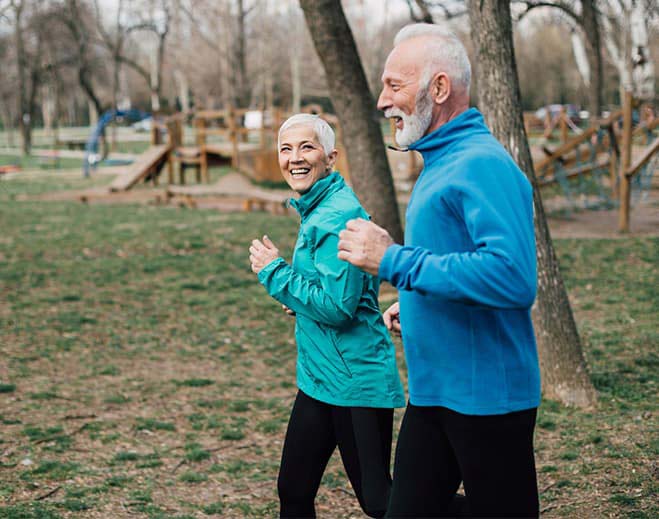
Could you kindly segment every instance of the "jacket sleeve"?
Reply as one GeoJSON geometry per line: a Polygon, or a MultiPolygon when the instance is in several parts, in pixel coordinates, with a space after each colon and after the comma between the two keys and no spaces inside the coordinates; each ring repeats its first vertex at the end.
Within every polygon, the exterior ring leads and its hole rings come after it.
{"type": "Polygon", "coordinates": [[[364,285],[364,272],[346,262],[340,261],[337,256],[338,246],[338,232],[315,228],[315,250],[314,265],[320,276],[318,280],[310,280],[297,272],[281,258],[270,263],[259,272],[258,277],[270,295],[278,301],[297,313],[323,324],[334,327],[341,327],[354,318],[364,285]]]}
{"type": "MultiPolygon", "coordinates": [[[[378,274],[400,290],[416,291],[430,296],[464,303],[504,309],[528,308],[533,304],[536,292],[536,266],[531,189],[525,179],[521,180],[503,171],[501,175],[465,175],[465,181],[458,186],[451,197],[451,209],[462,220],[473,245],[472,250],[442,254],[436,254],[423,247],[393,245],[387,249],[378,274]]],[[[426,222],[427,232],[442,232],[426,222]]],[[[489,167],[482,163],[481,168],[489,167]]]]}

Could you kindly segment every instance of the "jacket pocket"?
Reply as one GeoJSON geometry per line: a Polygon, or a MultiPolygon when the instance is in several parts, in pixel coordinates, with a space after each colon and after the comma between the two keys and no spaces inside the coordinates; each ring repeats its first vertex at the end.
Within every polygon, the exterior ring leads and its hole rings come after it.
{"type": "Polygon", "coordinates": [[[320,372],[313,375],[317,378],[324,375],[328,377],[336,376],[337,372],[341,375],[348,378],[352,378],[352,373],[341,352],[338,346],[338,342],[332,329],[323,326],[313,321],[298,317],[297,327],[308,346],[305,348],[307,360],[315,365],[320,372]],[[328,369],[332,371],[326,373],[328,369]]]}

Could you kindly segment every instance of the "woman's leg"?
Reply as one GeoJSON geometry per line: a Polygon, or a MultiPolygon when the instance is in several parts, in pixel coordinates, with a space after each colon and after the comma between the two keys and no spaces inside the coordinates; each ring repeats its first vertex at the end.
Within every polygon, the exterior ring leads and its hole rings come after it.
{"type": "Polygon", "coordinates": [[[299,390],[292,410],[286,434],[278,479],[278,490],[280,502],[280,517],[315,518],[314,501],[327,463],[336,446],[336,440],[333,427],[331,406],[312,399],[299,390]]]}
{"type": "Polygon", "coordinates": [[[373,517],[383,517],[386,511],[391,487],[390,462],[393,420],[393,409],[382,409],[358,407],[334,407],[334,424],[337,441],[345,469],[361,506],[366,515],[373,517]]]}

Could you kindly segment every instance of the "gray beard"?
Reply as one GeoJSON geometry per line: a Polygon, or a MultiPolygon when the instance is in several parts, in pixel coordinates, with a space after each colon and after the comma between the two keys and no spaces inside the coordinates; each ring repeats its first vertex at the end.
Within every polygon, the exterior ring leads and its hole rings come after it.
{"type": "Polygon", "coordinates": [[[397,144],[402,147],[408,147],[413,143],[422,138],[430,125],[432,118],[432,103],[429,94],[429,89],[421,89],[417,94],[416,99],[415,113],[408,115],[401,112],[394,114],[400,116],[403,120],[404,125],[402,130],[397,130],[395,135],[397,144]]]}

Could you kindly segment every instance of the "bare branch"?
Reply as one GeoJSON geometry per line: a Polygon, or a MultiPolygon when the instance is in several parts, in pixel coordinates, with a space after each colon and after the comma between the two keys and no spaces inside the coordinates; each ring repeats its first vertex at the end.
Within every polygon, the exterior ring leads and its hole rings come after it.
{"type": "Polygon", "coordinates": [[[513,0],[513,4],[521,4],[526,6],[526,10],[519,14],[516,21],[520,21],[525,16],[532,10],[541,7],[550,7],[559,9],[579,23],[581,20],[581,15],[576,12],[571,6],[563,2],[555,2],[539,0],[513,0]]]}

